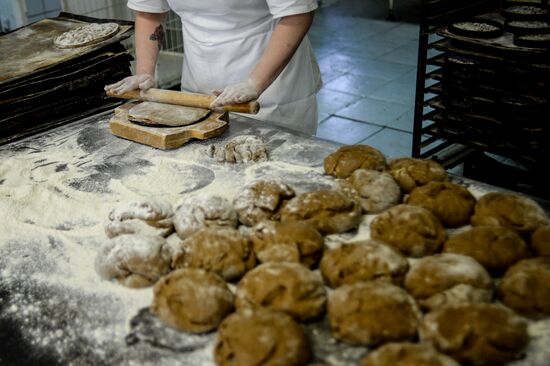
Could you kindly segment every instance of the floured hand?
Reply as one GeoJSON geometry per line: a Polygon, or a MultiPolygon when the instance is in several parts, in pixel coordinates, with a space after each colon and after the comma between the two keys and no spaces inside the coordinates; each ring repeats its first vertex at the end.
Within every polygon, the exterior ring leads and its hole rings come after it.
{"type": "Polygon", "coordinates": [[[258,98],[259,94],[258,88],[255,83],[251,78],[243,82],[227,86],[222,90],[216,90],[212,93],[218,97],[212,102],[210,107],[213,109],[219,109],[223,107],[223,105],[232,104],[243,103],[258,98]]]}
{"type": "Polygon", "coordinates": [[[139,74],[137,75],[129,76],[116,83],[105,86],[104,90],[113,92],[113,93],[118,95],[123,94],[130,91],[138,89],[144,91],[156,86],[156,81],[153,75],[147,74],[139,74]]]}

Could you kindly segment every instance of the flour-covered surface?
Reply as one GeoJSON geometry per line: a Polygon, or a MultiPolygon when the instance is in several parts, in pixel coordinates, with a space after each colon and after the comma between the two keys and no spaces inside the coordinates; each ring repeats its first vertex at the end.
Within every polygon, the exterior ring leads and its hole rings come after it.
{"type": "MultiPolygon", "coordinates": [[[[273,179],[287,183],[299,193],[334,186],[334,179],[323,174],[322,159],[338,147],[331,143],[292,134],[233,116],[230,129],[220,138],[203,142],[192,142],[174,151],[162,151],[114,137],[107,129],[108,114],[104,114],[62,127],[46,134],[0,147],[0,313],[0,365],[178,365],[201,366],[214,365],[212,354],[215,334],[191,335],[166,328],[145,309],[152,303],[152,289],[128,289],[115,282],[103,281],[94,269],[95,254],[107,239],[103,225],[113,207],[130,202],[151,198],[166,200],[174,205],[189,195],[202,194],[220,195],[230,200],[246,185],[257,179],[273,179]],[[239,164],[219,163],[205,155],[211,143],[222,143],[238,135],[258,135],[266,142],[269,158],[266,162],[239,164]]],[[[355,365],[368,350],[363,347],[352,347],[332,339],[326,319],[306,326],[312,342],[315,359],[333,365],[355,365]]],[[[529,330],[532,337],[526,358],[516,365],[549,365],[550,320],[531,323],[529,330]]],[[[374,216],[369,214],[355,232],[329,236],[326,242],[329,248],[345,241],[369,238],[369,224],[374,216]]],[[[477,198],[490,189],[470,182],[470,188],[477,198]]]]}

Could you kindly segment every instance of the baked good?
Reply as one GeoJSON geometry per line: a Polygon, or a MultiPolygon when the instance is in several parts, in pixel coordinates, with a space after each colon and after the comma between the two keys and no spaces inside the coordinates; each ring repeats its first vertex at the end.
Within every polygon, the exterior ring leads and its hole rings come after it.
{"type": "Polygon", "coordinates": [[[324,252],[320,265],[320,269],[324,280],[327,285],[334,288],[346,284],[351,284],[362,281],[368,281],[378,279],[383,279],[400,286],[409,267],[407,259],[398,251],[387,245],[370,240],[365,240],[343,244],[339,247],[324,252]]]}
{"type": "Polygon", "coordinates": [[[472,257],[450,253],[442,253],[420,259],[413,264],[405,278],[405,287],[423,309],[431,309],[452,304],[475,302],[491,302],[493,291],[493,284],[489,273],[477,262],[472,257]]]}
{"type": "Polygon", "coordinates": [[[120,26],[116,23],[89,23],[65,32],[58,36],[54,40],[54,45],[60,48],[76,48],[98,43],[110,38],[114,36],[118,31],[120,26]]]}
{"type": "Polygon", "coordinates": [[[326,294],[322,281],[319,277],[304,266],[298,263],[284,262],[267,262],[246,273],[239,283],[237,288],[235,305],[238,310],[245,309],[255,309],[261,307],[286,312],[299,321],[307,321],[316,319],[323,315],[325,310],[326,294]]]}
{"type": "Polygon", "coordinates": [[[131,121],[147,125],[159,125],[173,127],[186,126],[197,122],[207,117],[210,113],[209,109],[153,102],[146,101],[137,104],[128,110],[128,119],[131,121]]]}
{"type": "Polygon", "coordinates": [[[438,252],[446,237],[446,231],[438,218],[430,211],[421,207],[405,204],[401,204],[391,208],[377,216],[370,224],[371,238],[386,243],[399,250],[407,256],[418,257],[432,254],[438,252]]]}
{"type": "Polygon", "coordinates": [[[385,169],[386,165],[386,160],[384,155],[379,150],[367,145],[357,144],[359,145],[353,145],[343,146],[327,156],[324,160],[324,169],[326,174],[332,175],[338,178],[348,178],[356,169],[369,169],[381,171],[385,169]]]}
{"type": "Polygon", "coordinates": [[[327,311],[333,337],[346,343],[373,346],[390,341],[406,341],[413,340],[416,335],[417,324],[422,316],[413,298],[404,290],[386,281],[371,281],[369,282],[359,282],[352,285],[344,285],[334,290],[329,296],[327,311]]]}
{"type": "Polygon", "coordinates": [[[219,162],[236,163],[242,163],[259,162],[268,160],[268,154],[266,146],[262,139],[253,135],[242,135],[235,137],[224,144],[216,145],[210,145],[207,150],[207,155],[219,162]]]}
{"type": "Polygon", "coordinates": [[[516,358],[528,342],[527,323],[511,310],[503,306],[495,304],[461,304],[441,308],[426,315],[420,323],[419,331],[421,340],[430,343],[439,350],[463,364],[485,366],[492,366],[503,365],[516,358]]]}
{"type": "Polygon", "coordinates": [[[424,185],[431,181],[443,181],[447,180],[447,174],[444,168],[438,163],[432,160],[428,160],[413,158],[398,158],[390,162],[388,166],[388,171],[398,183],[404,192],[410,192],[416,187],[424,185]]]}
{"type": "Polygon", "coordinates": [[[455,360],[437,351],[430,344],[418,344],[406,342],[400,343],[388,343],[367,354],[361,361],[360,366],[460,366],[455,360]]]}
{"type": "Polygon", "coordinates": [[[401,190],[398,184],[389,173],[376,171],[377,170],[357,169],[346,179],[355,189],[359,195],[359,201],[365,213],[378,213],[387,209],[397,204],[401,201],[401,190]]]}
{"type": "Polygon", "coordinates": [[[224,280],[217,274],[200,269],[185,268],[176,270],[161,278],[154,286],[154,300],[149,310],[154,314],[165,324],[179,330],[194,333],[202,333],[216,329],[224,318],[233,311],[234,297],[224,280]]]}
{"type": "Polygon", "coordinates": [[[284,313],[259,308],[254,310],[247,309],[233,313],[226,318],[219,327],[214,352],[214,356],[217,366],[243,366],[247,365],[268,366],[298,366],[305,365],[309,359],[311,354],[309,342],[301,326],[294,321],[292,317],[284,313]]]}
{"type": "Polygon", "coordinates": [[[531,248],[537,256],[550,256],[550,225],[540,226],[531,236],[530,244],[531,248]]]}

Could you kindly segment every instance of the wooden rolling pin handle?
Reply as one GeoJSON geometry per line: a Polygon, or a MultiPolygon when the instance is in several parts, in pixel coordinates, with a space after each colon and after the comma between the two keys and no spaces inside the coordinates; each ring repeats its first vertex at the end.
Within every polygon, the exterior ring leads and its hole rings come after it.
{"type": "MultiPolygon", "coordinates": [[[[215,97],[208,95],[191,93],[187,93],[169,90],[165,90],[153,88],[143,92],[138,90],[134,90],[121,94],[116,94],[110,91],[106,92],[108,96],[124,99],[135,99],[154,102],[203,108],[209,109],[211,104],[215,99],[215,97]]],[[[245,103],[224,105],[222,109],[232,112],[255,114],[257,114],[260,108],[259,103],[255,100],[245,103]]]]}

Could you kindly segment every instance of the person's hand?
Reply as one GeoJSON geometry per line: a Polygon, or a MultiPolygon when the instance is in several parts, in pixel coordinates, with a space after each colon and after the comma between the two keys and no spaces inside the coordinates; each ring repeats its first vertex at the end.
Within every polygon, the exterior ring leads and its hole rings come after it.
{"type": "Polygon", "coordinates": [[[137,75],[129,76],[116,83],[105,86],[104,91],[110,91],[115,94],[119,95],[134,90],[139,89],[144,91],[156,86],[156,80],[152,75],[148,74],[139,74],[137,75]]]}
{"type": "Polygon", "coordinates": [[[218,97],[212,102],[210,107],[213,109],[222,109],[223,105],[229,104],[233,104],[242,103],[258,98],[259,94],[258,88],[255,83],[252,79],[247,79],[249,80],[243,82],[227,86],[222,90],[216,90],[212,93],[218,97]]]}

